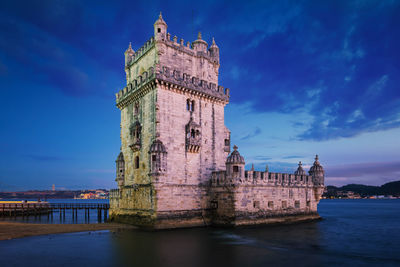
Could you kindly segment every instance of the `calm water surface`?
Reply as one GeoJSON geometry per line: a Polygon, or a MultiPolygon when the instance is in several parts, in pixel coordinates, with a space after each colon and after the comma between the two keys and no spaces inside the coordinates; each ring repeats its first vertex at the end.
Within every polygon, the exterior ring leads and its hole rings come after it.
{"type": "Polygon", "coordinates": [[[300,266],[329,266],[333,265],[356,266],[400,266],[400,200],[321,200],[318,211],[325,220],[300,224],[263,227],[231,229],[203,228],[149,232],[134,230],[118,232],[103,231],[53,235],[33,237],[4,241],[0,241],[0,266],[168,266],[265,266],[269,265],[300,266]]]}

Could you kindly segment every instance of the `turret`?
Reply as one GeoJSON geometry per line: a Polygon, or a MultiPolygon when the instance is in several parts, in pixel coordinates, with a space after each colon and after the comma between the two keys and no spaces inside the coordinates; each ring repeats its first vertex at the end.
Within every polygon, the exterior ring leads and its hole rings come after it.
{"type": "Polygon", "coordinates": [[[302,163],[303,162],[299,161],[298,167],[296,171],[293,173],[296,175],[304,175],[306,174],[303,168],[302,167],[302,163]]]}
{"type": "Polygon", "coordinates": [[[201,31],[200,33],[199,31],[197,40],[193,41],[192,45],[194,50],[200,52],[206,52],[207,50],[208,45],[206,41],[202,40],[202,38],[201,31]]]}
{"type": "Polygon", "coordinates": [[[219,63],[219,49],[215,42],[214,37],[212,40],[212,44],[209,49],[210,56],[213,58],[216,63],[219,63]]]}
{"type": "Polygon", "coordinates": [[[238,148],[235,144],[233,148],[234,150],[227,158],[226,163],[226,167],[227,177],[232,178],[243,178],[244,176],[244,169],[245,163],[244,159],[237,150],[238,148]]]}
{"type": "Polygon", "coordinates": [[[314,163],[312,167],[310,168],[309,173],[312,177],[313,184],[316,186],[323,186],[324,184],[324,170],[322,166],[320,165],[318,155],[316,155],[314,163]]]}
{"type": "Polygon", "coordinates": [[[160,140],[156,139],[152,144],[150,147],[149,151],[150,157],[150,173],[154,175],[158,175],[166,172],[167,166],[167,158],[166,160],[167,153],[166,149],[162,142],[160,140]]]}
{"type": "Polygon", "coordinates": [[[133,49],[132,48],[131,43],[130,41],[128,49],[126,50],[124,54],[125,56],[125,65],[126,67],[131,60],[134,54],[135,53],[133,49]]]}
{"type": "Polygon", "coordinates": [[[157,20],[154,24],[154,36],[156,41],[160,40],[164,40],[166,39],[167,29],[167,25],[165,21],[163,20],[161,12],[160,13],[159,17],[157,20]]]}
{"type": "Polygon", "coordinates": [[[121,151],[118,156],[116,162],[116,178],[115,180],[117,181],[118,185],[120,188],[124,186],[125,167],[125,163],[124,158],[122,151],[121,151]]]}

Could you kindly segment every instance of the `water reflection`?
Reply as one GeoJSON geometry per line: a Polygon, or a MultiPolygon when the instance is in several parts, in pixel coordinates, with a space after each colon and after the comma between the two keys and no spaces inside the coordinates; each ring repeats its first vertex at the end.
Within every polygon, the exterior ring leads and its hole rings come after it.
{"type": "Polygon", "coordinates": [[[147,266],[249,266],[264,266],[268,264],[278,264],[294,262],[305,265],[320,263],[320,257],[321,241],[318,223],[307,223],[294,226],[276,226],[235,229],[227,229],[205,228],[176,230],[156,232],[126,231],[114,234],[113,243],[122,265],[147,266]],[[303,257],[305,252],[308,257],[303,257]]]}

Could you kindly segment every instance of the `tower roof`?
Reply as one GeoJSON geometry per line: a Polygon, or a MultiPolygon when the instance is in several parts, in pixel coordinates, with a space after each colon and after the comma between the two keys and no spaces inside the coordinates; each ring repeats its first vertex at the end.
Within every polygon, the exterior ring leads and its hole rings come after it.
{"type": "Polygon", "coordinates": [[[198,35],[197,40],[193,41],[193,44],[202,43],[206,45],[207,47],[208,45],[208,43],[204,40],[202,39],[202,35],[200,31],[199,31],[198,35]]]}
{"type": "Polygon", "coordinates": [[[122,152],[120,152],[117,158],[116,162],[124,162],[124,157],[122,152]]]}
{"type": "Polygon", "coordinates": [[[216,44],[213,36],[212,40],[212,43],[210,47],[211,50],[213,48],[216,49],[214,48],[219,49],[219,48],[216,44]]]}
{"type": "Polygon", "coordinates": [[[167,152],[165,147],[162,142],[158,139],[156,139],[152,144],[150,147],[149,152],[150,153],[165,153],[167,152]]]}
{"type": "Polygon", "coordinates": [[[227,158],[226,163],[237,164],[245,164],[244,158],[240,154],[237,150],[238,148],[235,144],[233,148],[234,150],[227,158]]]}
{"type": "Polygon", "coordinates": [[[303,162],[299,161],[298,167],[296,171],[293,173],[296,175],[304,175],[306,174],[303,168],[302,167],[302,163],[303,162]]]}
{"type": "Polygon", "coordinates": [[[312,167],[310,168],[309,173],[311,174],[315,172],[324,172],[324,170],[322,166],[323,165],[320,165],[319,159],[318,155],[316,155],[314,163],[312,167]]]}
{"type": "Polygon", "coordinates": [[[125,54],[133,55],[134,54],[134,50],[132,49],[131,42],[129,42],[129,45],[126,51],[125,50],[125,54]]]}
{"type": "Polygon", "coordinates": [[[167,25],[165,21],[163,19],[161,11],[160,12],[158,19],[155,21],[154,25],[156,25],[161,24],[166,26],[167,25]]]}

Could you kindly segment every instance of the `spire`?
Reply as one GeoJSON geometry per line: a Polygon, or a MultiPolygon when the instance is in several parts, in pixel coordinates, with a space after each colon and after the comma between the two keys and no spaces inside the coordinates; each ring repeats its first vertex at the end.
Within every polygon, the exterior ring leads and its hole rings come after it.
{"type": "Polygon", "coordinates": [[[315,157],[315,160],[314,165],[320,164],[319,163],[319,158],[317,154],[315,157]]]}
{"type": "Polygon", "coordinates": [[[256,170],[254,168],[254,164],[252,164],[251,171],[252,171],[256,170]]]}
{"type": "Polygon", "coordinates": [[[202,40],[202,35],[200,31],[198,33],[198,38],[197,36],[198,40],[202,40]]]}
{"type": "Polygon", "coordinates": [[[214,36],[212,39],[212,45],[216,45],[215,42],[214,36]]]}
{"type": "Polygon", "coordinates": [[[129,45],[126,51],[125,50],[125,54],[133,55],[134,54],[134,50],[132,49],[131,42],[129,42],[129,45]]]}
{"type": "Polygon", "coordinates": [[[166,25],[166,23],[163,19],[161,11],[160,12],[159,16],[155,23],[155,25],[158,24],[162,24],[166,25]]]}
{"type": "Polygon", "coordinates": [[[235,144],[233,147],[234,151],[237,151],[238,148],[235,144]]]}
{"type": "Polygon", "coordinates": [[[300,160],[298,166],[301,167],[302,167],[302,162],[300,160]]]}
{"type": "Polygon", "coordinates": [[[265,172],[269,172],[268,164],[267,165],[266,163],[265,172]]]}

